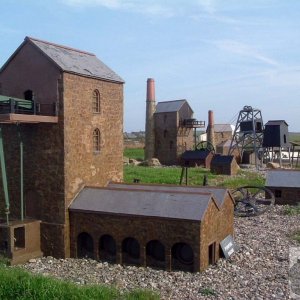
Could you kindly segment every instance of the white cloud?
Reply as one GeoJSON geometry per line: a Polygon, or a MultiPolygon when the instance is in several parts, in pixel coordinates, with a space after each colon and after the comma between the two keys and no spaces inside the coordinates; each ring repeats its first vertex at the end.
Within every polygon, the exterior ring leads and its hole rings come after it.
{"type": "Polygon", "coordinates": [[[128,11],[150,15],[155,15],[165,17],[171,17],[175,15],[175,10],[170,6],[165,6],[160,3],[160,1],[151,1],[129,0],[60,0],[65,4],[76,7],[97,7],[95,6],[103,7],[114,10],[121,10],[128,11]]]}
{"type": "Polygon", "coordinates": [[[258,51],[258,50],[251,46],[237,41],[231,40],[222,40],[213,42],[219,49],[223,50],[246,57],[258,60],[258,61],[263,62],[269,65],[276,66],[280,65],[279,64],[278,62],[264,55],[258,51]]]}
{"type": "Polygon", "coordinates": [[[199,0],[197,1],[200,7],[206,12],[210,14],[215,14],[216,12],[216,4],[215,0],[199,0]]]}

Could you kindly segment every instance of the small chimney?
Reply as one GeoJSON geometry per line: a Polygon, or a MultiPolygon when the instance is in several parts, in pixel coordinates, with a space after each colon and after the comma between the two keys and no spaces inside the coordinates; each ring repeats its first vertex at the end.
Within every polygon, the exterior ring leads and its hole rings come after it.
{"type": "Polygon", "coordinates": [[[155,143],[154,122],[154,114],[156,106],[155,99],[155,84],[154,79],[148,77],[147,82],[147,86],[146,107],[146,114],[145,135],[145,160],[149,160],[153,158],[154,157],[155,147],[155,143]]]}
{"type": "Polygon", "coordinates": [[[207,141],[211,143],[215,150],[215,143],[214,126],[214,115],[212,110],[209,110],[208,113],[208,119],[207,136],[207,141]]]}

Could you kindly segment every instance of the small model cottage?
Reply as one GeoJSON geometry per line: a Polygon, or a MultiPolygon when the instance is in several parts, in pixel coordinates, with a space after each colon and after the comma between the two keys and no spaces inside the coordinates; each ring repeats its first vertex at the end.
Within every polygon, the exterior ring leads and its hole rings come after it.
{"type": "Polygon", "coordinates": [[[219,243],[226,237],[233,234],[233,201],[226,189],[202,188],[197,188],[178,186],[154,185],[136,185],[111,183],[105,188],[97,188],[87,187],[82,190],[70,206],[71,242],[72,256],[84,256],[127,264],[156,267],[169,270],[202,271],[210,264],[215,263],[222,255],[219,243]]]}
{"type": "Polygon", "coordinates": [[[297,205],[297,203],[300,203],[300,170],[269,170],[267,173],[266,182],[265,186],[273,192],[275,196],[275,204],[282,204],[297,205]]]}

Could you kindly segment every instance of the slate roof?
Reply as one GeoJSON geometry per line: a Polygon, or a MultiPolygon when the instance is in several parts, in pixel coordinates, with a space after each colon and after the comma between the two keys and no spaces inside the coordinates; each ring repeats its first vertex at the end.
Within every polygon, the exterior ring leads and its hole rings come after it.
{"type": "Polygon", "coordinates": [[[233,161],[234,157],[235,156],[229,155],[214,155],[213,160],[212,158],[211,164],[226,164],[230,163],[229,164],[233,161]]]}
{"type": "Polygon", "coordinates": [[[214,131],[217,132],[231,132],[233,131],[231,125],[229,124],[214,124],[214,131]]]}
{"type": "Polygon", "coordinates": [[[157,191],[166,191],[173,192],[196,193],[202,194],[203,193],[211,193],[214,197],[215,200],[219,207],[222,206],[227,195],[229,194],[227,189],[219,187],[199,186],[193,186],[171,185],[148,184],[128,184],[122,183],[109,182],[108,187],[116,189],[142,190],[157,191]]]}
{"type": "Polygon", "coordinates": [[[155,113],[159,113],[174,112],[179,111],[184,104],[185,103],[187,103],[187,100],[183,99],[181,100],[174,100],[170,101],[158,102],[156,106],[156,110],[155,113]]]}
{"type": "Polygon", "coordinates": [[[184,152],[181,157],[182,159],[187,161],[190,160],[194,160],[205,159],[211,152],[207,150],[188,150],[184,152]]]}
{"type": "Polygon", "coordinates": [[[266,182],[265,186],[270,187],[283,187],[300,188],[300,171],[296,170],[269,170],[268,172],[267,170],[266,182]]]}
{"type": "Polygon", "coordinates": [[[284,120],[272,120],[268,121],[265,125],[265,126],[270,125],[277,125],[286,124],[284,125],[288,126],[287,122],[284,120]]]}
{"type": "Polygon", "coordinates": [[[90,213],[95,213],[114,214],[132,216],[141,216],[189,220],[198,221],[202,220],[209,205],[210,201],[215,201],[210,193],[197,194],[172,192],[164,191],[149,191],[119,189],[101,188],[85,187],[77,196],[69,207],[70,211],[76,211],[90,213]]]}
{"type": "Polygon", "coordinates": [[[21,45],[2,67],[0,71],[2,71],[8,64],[11,60],[21,49],[26,43],[30,43],[36,47],[53,62],[63,71],[82,75],[90,77],[99,78],[110,81],[124,83],[124,80],[101,61],[94,54],[75,49],[60,45],[48,42],[29,37],[26,37],[24,41],[21,45]]]}

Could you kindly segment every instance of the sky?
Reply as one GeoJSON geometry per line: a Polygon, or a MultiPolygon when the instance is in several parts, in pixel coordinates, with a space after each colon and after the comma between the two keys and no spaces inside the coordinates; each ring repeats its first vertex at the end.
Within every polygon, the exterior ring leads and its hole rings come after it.
{"type": "Polygon", "coordinates": [[[93,53],[125,80],[124,91],[124,132],[145,130],[146,78],[155,78],[156,101],[187,99],[194,112],[194,118],[207,121],[208,110],[214,110],[215,123],[235,123],[240,110],[247,105],[261,110],[264,123],[270,120],[286,120],[290,131],[300,131],[300,1],[296,0],[42,0],[0,0],[0,63],[1,67],[24,39],[25,35],[87,51],[93,53]]]}

